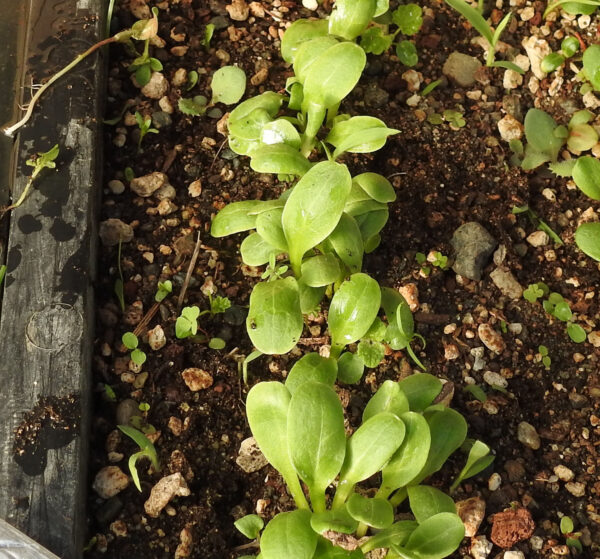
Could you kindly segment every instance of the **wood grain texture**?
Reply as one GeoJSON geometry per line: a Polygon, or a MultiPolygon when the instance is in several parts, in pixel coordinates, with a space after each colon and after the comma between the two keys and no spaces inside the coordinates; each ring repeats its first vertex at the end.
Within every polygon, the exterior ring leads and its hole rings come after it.
{"type": "MultiPolygon", "coordinates": [[[[81,558],[84,545],[88,430],[91,400],[90,371],[93,329],[93,298],[92,283],[95,273],[96,249],[96,217],[101,163],[99,125],[102,108],[100,96],[104,81],[102,54],[97,54],[55,85],[36,109],[33,122],[20,132],[12,199],[20,195],[31,169],[23,163],[34,152],[46,151],[57,142],[61,148],[56,171],[46,170],[23,205],[11,213],[8,237],[7,266],[0,323],[0,480],[0,517],[24,532],[63,559],[81,558]]],[[[101,0],[30,0],[31,9],[26,72],[22,82],[39,81],[71,60],[75,55],[103,37],[105,2],[101,0]]],[[[1,9],[16,0],[0,0],[1,9]]]]}

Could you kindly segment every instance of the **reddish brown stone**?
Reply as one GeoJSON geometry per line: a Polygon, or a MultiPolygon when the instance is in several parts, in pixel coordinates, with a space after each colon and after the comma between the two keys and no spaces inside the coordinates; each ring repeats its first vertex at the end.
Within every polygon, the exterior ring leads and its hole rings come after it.
{"type": "Polygon", "coordinates": [[[530,538],[533,534],[535,528],[535,524],[529,511],[524,508],[515,508],[498,513],[493,516],[492,523],[491,539],[494,544],[504,549],[512,548],[518,542],[530,538]]]}

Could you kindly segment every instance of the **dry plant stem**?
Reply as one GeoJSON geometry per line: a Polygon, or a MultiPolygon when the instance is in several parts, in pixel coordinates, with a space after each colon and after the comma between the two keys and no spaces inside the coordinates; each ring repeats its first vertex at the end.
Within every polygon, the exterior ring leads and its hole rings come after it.
{"type": "Polygon", "coordinates": [[[103,46],[118,41],[118,37],[114,35],[95,44],[83,53],[77,56],[74,60],[53,76],[43,85],[41,86],[31,100],[25,114],[22,119],[15,124],[3,130],[5,135],[12,137],[16,131],[28,122],[39,99],[51,85],[67,73],[88,56],[103,46]]]}
{"type": "Polygon", "coordinates": [[[179,311],[182,306],[185,294],[191,278],[191,276],[197,260],[201,246],[201,239],[199,232],[195,248],[192,256],[180,294],[178,298],[177,307],[179,311]]]}
{"type": "Polygon", "coordinates": [[[143,332],[158,310],[160,306],[160,302],[155,302],[142,319],[133,332],[139,338],[143,332]]]}

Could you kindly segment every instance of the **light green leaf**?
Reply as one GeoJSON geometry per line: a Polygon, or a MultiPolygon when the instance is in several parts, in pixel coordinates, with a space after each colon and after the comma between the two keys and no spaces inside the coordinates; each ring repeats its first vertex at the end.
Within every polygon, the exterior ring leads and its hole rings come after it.
{"type": "Polygon", "coordinates": [[[300,135],[292,123],[287,120],[281,118],[268,123],[262,128],[261,132],[260,141],[264,144],[268,145],[279,144],[286,144],[296,149],[300,149],[301,141],[300,135]]]}
{"type": "Polygon", "coordinates": [[[331,386],[335,383],[338,368],[335,359],[322,357],[317,353],[309,353],[296,362],[289,372],[284,384],[291,394],[294,394],[298,387],[309,381],[319,382],[331,386]]]}
{"type": "MultiPolygon", "coordinates": [[[[318,37],[305,42],[298,48],[293,65],[295,75],[300,83],[304,84],[308,70],[320,56],[328,49],[339,43],[334,37],[328,36],[318,37]]],[[[304,87],[303,94],[304,96],[304,87]]]]}
{"type": "Polygon", "coordinates": [[[283,208],[273,208],[275,209],[268,210],[258,215],[256,221],[256,230],[259,235],[263,239],[269,244],[279,250],[279,252],[287,252],[287,244],[282,226],[282,218],[283,208]]]}
{"type": "Polygon", "coordinates": [[[392,492],[409,484],[418,476],[426,464],[431,444],[431,435],[427,420],[421,415],[414,412],[407,412],[400,416],[406,427],[406,434],[401,446],[395,453],[382,471],[382,488],[383,496],[387,496],[392,492]]]}
{"type": "Polygon", "coordinates": [[[400,381],[399,386],[406,396],[409,402],[410,410],[420,412],[424,411],[435,399],[442,389],[442,384],[439,379],[427,373],[416,373],[400,381]]]}
{"type": "Polygon", "coordinates": [[[238,103],[244,94],[246,86],[246,76],[243,70],[236,66],[224,66],[215,72],[212,78],[211,86],[212,92],[212,98],[211,103],[214,104],[220,102],[229,105],[238,103]]]}
{"type": "Polygon", "coordinates": [[[346,451],[346,441],[343,410],[337,394],[331,387],[319,382],[307,381],[296,388],[292,396],[288,417],[288,451],[297,473],[309,488],[313,509],[317,512],[322,512],[325,508],[325,490],[340,472],[346,451]]]}
{"type": "Polygon", "coordinates": [[[337,0],[334,9],[329,18],[329,34],[339,36],[349,41],[356,39],[367,27],[375,15],[377,8],[377,0],[337,0]]]}
{"type": "Polygon", "coordinates": [[[411,509],[417,521],[420,525],[429,518],[435,515],[443,512],[447,512],[456,514],[456,507],[453,499],[441,491],[430,486],[420,485],[406,488],[411,509]]]}
{"type": "Polygon", "coordinates": [[[458,547],[463,539],[465,530],[463,522],[458,515],[447,512],[442,512],[426,520],[417,527],[411,535],[405,545],[406,550],[417,555],[417,557],[429,559],[442,559],[455,551],[458,547]]]}
{"type": "Polygon", "coordinates": [[[375,13],[373,17],[375,18],[380,16],[387,12],[389,9],[389,0],[377,0],[376,3],[376,8],[375,13]]]}
{"type": "Polygon", "coordinates": [[[581,152],[589,150],[598,142],[598,134],[592,126],[588,124],[576,124],[569,127],[569,135],[567,139],[567,145],[570,150],[577,152],[581,152]]]}
{"type": "Polygon", "coordinates": [[[240,532],[249,539],[256,539],[260,533],[264,526],[264,522],[262,518],[255,514],[249,514],[235,521],[234,524],[237,529],[240,532]]]}
{"type": "Polygon", "coordinates": [[[251,340],[258,350],[266,354],[285,354],[295,346],[302,333],[303,325],[303,317],[301,312],[298,286],[295,278],[289,277],[287,278],[257,284],[251,293],[249,311],[246,323],[248,333],[251,340]]]}
{"type": "Polygon", "coordinates": [[[402,301],[397,307],[396,312],[396,323],[398,327],[400,333],[408,339],[411,340],[414,335],[414,322],[413,317],[408,304],[406,301],[402,301]]]}
{"type": "Polygon", "coordinates": [[[261,539],[261,554],[263,559],[280,559],[284,558],[295,559],[312,559],[317,545],[317,535],[310,526],[311,512],[306,510],[297,510],[290,512],[280,513],[271,520],[263,532],[261,539]]]}
{"type": "Polygon", "coordinates": [[[315,164],[297,183],[288,199],[283,212],[282,222],[289,249],[290,261],[296,275],[299,276],[302,258],[307,251],[321,242],[335,229],[342,215],[345,200],[351,189],[351,177],[346,166],[327,161],[315,164]]]}
{"type": "Polygon", "coordinates": [[[361,379],[364,371],[364,363],[360,357],[350,352],[344,352],[338,360],[338,380],[343,383],[348,384],[355,384],[361,379]]]}
{"type": "Polygon", "coordinates": [[[394,511],[392,505],[386,499],[376,498],[367,498],[355,493],[350,496],[346,505],[347,510],[351,517],[361,522],[377,529],[384,529],[389,527],[393,524],[394,516],[394,511]]]}
{"type": "Polygon", "coordinates": [[[594,157],[588,156],[577,158],[577,161],[573,169],[573,179],[578,188],[588,196],[594,200],[600,200],[600,161],[594,157]]]}
{"type": "Polygon", "coordinates": [[[476,440],[470,448],[467,460],[465,465],[450,488],[450,492],[452,493],[464,479],[475,476],[489,466],[494,461],[494,456],[490,454],[490,448],[484,443],[482,441],[476,440]]]}
{"type": "Polygon", "coordinates": [[[280,143],[271,145],[263,145],[252,150],[250,166],[254,171],[262,173],[270,173],[288,175],[302,176],[311,168],[311,163],[295,148],[287,144],[280,143]]]}
{"type": "Polygon", "coordinates": [[[229,204],[222,209],[213,220],[211,227],[211,235],[214,237],[222,237],[255,228],[257,216],[260,212],[284,205],[278,200],[267,201],[253,200],[246,201],[236,202],[229,204]]]}
{"type": "Polygon", "coordinates": [[[348,268],[351,273],[359,272],[362,267],[363,249],[363,241],[360,229],[355,219],[347,214],[343,213],[336,227],[327,239],[331,247],[340,259],[348,268]]]}
{"type": "Polygon", "coordinates": [[[573,169],[577,161],[576,159],[571,159],[569,160],[565,160],[563,161],[550,163],[548,166],[551,171],[558,176],[563,177],[572,177],[573,169]]]}
{"type": "Polygon", "coordinates": [[[317,288],[308,286],[303,280],[301,276],[298,282],[301,309],[303,314],[308,314],[316,310],[326,291],[326,287],[321,287],[317,288]]]}
{"type": "Polygon", "coordinates": [[[253,141],[259,141],[263,126],[272,120],[279,110],[284,98],[282,95],[269,91],[245,101],[238,105],[231,113],[228,120],[228,128],[231,135],[237,138],[253,141]]]}
{"type": "Polygon", "coordinates": [[[389,203],[396,200],[396,194],[394,189],[390,182],[380,174],[369,172],[357,175],[352,180],[357,184],[373,199],[381,203],[389,203]]]}
{"type": "Polygon", "coordinates": [[[362,420],[364,422],[374,415],[384,412],[390,412],[401,418],[403,414],[409,411],[409,405],[408,400],[404,394],[400,389],[398,383],[387,379],[379,388],[375,394],[371,398],[363,411],[362,420]]]}
{"type": "Polygon", "coordinates": [[[352,274],[349,280],[345,281],[335,293],[331,301],[329,312],[328,322],[332,347],[342,347],[356,341],[365,335],[377,315],[379,310],[381,293],[378,283],[374,279],[363,273],[352,274]]]}
{"type": "Polygon", "coordinates": [[[301,268],[301,276],[307,285],[313,287],[319,287],[328,285],[334,283],[340,279],[341,273],[340,265],[337,257],[332,254],[321,254],[309,258],[303,261],[301,268]]]}
{"type": "Polygon", "coordinates": [[[359,153],[366,153],[376,151],[382,148],[385,144],[387,136],[395,134],[400,131],[387,128],[384,122],[374,117],[364,116],[358,116],[345,120],[336,122],[325,140],[337,148],[334,153],[334,158],[336,158],[344,152],[359,153]]]}
{"type": "Polygon", "coordinates": [[[329,48],[317,58],[308,70],[304,85],[304,102],[327,108],[337,105],[352,91],[359,80],[366,62],[366,55],[360,46],[349,42],[342,42],[329,48]]]}
{"type": "Polygon", "coordinates": [[[287,28],[281,43],[281,54],[283,59],[289,63],[293,62],[298,49],[303,43],[317,37],[322,37],[328,35],[328,24],[327,20],[321,19],[316,20],[298,19],[287,28]]]}
{"type": "Polygon", "coordinates": [[[252,233],[246,237],[240,246],[240,251],[243,262],[249,266],[260,266],[269,262],[271,254],[278,254],[280,251],[268,243],[257,233],[252,233]]]}
{"type": "Polygon", "coordinates": [[[583,54],[583,71],[585,76],[590,82],[596,91],[600,91],[600,45],[594,44],[587,48],[583,54]]]}
{"type": "Polygon", "coordinates": [[[378,366],[385,357],[385,347],[381,342],[368,339],[363,339],[358,343],[356,355],[362,360],[367,368],[373,368],[378,366]]]}
{"type": "Polygon", "coordinates": [[[416,521],[408,520],[404,520],[395,523],[387,528],[382,530],[370,538],[362,547],[363,551],[367,552],[379,548],[389,548],[393,545],[398,546],[404,546],[413,531],[418,527],[418,523],[416,521]]]}
{"type": "Polygon", "coordinates": [[[598,261],[600,261],[600,223],[584,223],[575,231],[575,240],[577,245],[585,254],[598,261]]]}
{"type": "Polygon", "coordinates": [[[311,518],[311,526],[314,531],[319,534],[328,531],[332,531],[347,534],[351,534],[355,532],[358,527],[358,521],[353,518],[348,512],[345,506],[336,510],[329,510],[319,513],[314,513],[311,518]]]}
{"type": "Polygon", "coordinates": [[[542,110],[533,108],[527,112],[524,123],[525,133],[528,144],[535,152],[547,155],[550,160],[555,161],[564,142],[564,139],[556,136],[555,132],[557,125],[553,118],[542,110]]]}

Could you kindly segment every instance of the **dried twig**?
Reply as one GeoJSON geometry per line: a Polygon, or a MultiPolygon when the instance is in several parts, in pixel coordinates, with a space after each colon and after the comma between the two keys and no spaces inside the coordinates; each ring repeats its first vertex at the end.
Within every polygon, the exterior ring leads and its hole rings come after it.
{"type": "Polygon", "coordinates": [[[178,310],[180,310],[182,306],[185,294],[187,290],[191,277],[193,271],[198,257],[201,246],[201,239],[200,232],[198,232],[198,236],[194,251],[192,256],[180,294],[178,298],[177,305],[178,310]]]}

